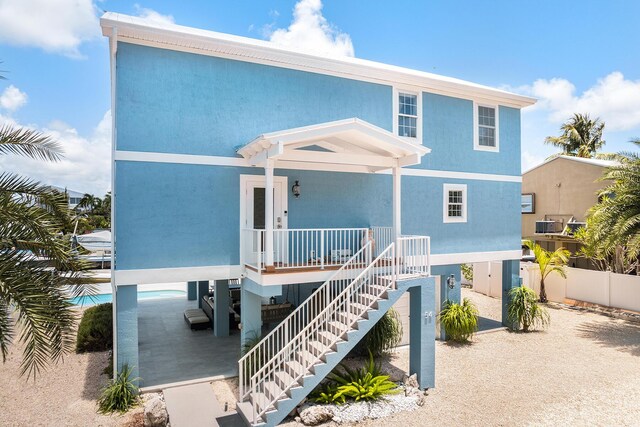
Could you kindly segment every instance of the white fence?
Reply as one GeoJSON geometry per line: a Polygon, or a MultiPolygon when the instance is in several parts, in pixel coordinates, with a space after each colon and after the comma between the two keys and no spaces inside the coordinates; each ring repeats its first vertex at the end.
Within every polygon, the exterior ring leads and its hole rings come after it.
{"type": "MultiPolygon", "coordinates": [[[[566,280],[556,273],[549,274],[545,281],[545,288],[549,301],[563,302],[567,299],[580,301],[640,312],[640,276],[634,276],[591,270],[566,267],[566,280]]],[[[500,262],[474,264],[474,273],[473,288],[478,292],[495,297],[501,297],[501,288],[502,274],[500,262]]],[[[524,284],[539,293],[540,289],[540,273],[537,263],[520,263],[520,275],[524,284]]]]}

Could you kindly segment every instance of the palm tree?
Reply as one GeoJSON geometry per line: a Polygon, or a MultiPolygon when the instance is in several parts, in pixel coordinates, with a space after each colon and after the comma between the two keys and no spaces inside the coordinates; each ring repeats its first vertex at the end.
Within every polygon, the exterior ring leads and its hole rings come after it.
{"type": "Polygon", "coordinates": [[[563,124],[561,127],[562,134],[557,137],[550,136],[545,139],[545,143],[562,148],[562,155],[574,156],[588,158],[596,157],[596,152],[606,143],[602,138],[603,131],[605,124],[599,118],[591,119],[588,114],[580,114],[576,113],[573,117],[563,124]]]}
{"type": "Polygon", "coordinates": [[[550,273],[557,272],[561,277],[566,278],[566,273],[564,268],[568,261],[571,254],[567,249],[563,248],[556,249],[554,252],[547,251],[539,245],[531,241],[526,241],[525,244],[528,248],[532,250],[539,267],[541,276],[540,285],[540,292],[539,296],[540,302],[546,303],[548,301],[545,288],[545,280],[550,273]]]}
{"type": "MultiPolygon", "coordinates": [[[[73,326],[77,317],[69,298],[92,292],[91,286],[79,284],[88,280],[81,275],[87,266],[72,255],[69,242],[62,238],[61,230],[70,227],[70,216],[65,195],[28,178],[3,171],[0,175],[0,352],[5,363],[11,343],[16,339],[24,346],[21,373],[33,377],[50,362],[56,362],[73,349],[74,341],[73,326]]],[[[0,128],[0,155],[10,154],[24,156],[45,161],[58,161],[61,157],[60,146],[48,137],[36,131],[5,125],[0,128]]]]}
{"type": "Polygon", "coordinates": [[[98,200],[94,195],[87,193],[85,193],[81,199],[76,207],[77,210],[88,210],[92,214],[97,204],[97,200],[98,200]]]}

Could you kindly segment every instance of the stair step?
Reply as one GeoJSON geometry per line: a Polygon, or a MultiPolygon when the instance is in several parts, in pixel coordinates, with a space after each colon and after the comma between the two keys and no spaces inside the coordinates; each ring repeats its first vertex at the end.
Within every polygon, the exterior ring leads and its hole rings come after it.
{"type": "MultiPolygon", "coordinates": [[[[335,334],[330,331],[326,330],[317,333],[317,340],[323,344],[323,345],[328,346],[341,341],[344,341],[339,335],[335,334]]],[[[333,347],[332,350],[336,350],[333,347]]]]}
{"type": "Polygon", "coordinates": [[[293,376],[284,369],[274,372],[274,380],[283,390],[287,389],[291,389],[296,387],[300,387],[300,384],[296,381],[295,381],[293,376]]]}
{"type": "Polygon", "coordinates": [[[379,284],[375,283],[377,284],[371,284],[366,287],[372,292],[373,292],[377,295],[385,296],[387,295],[388,287],[383,284],[379,284]]]}
{"type": "Polygon", "coordinates": [[[314,365],[320,361],[317,355],[309,351],[305,350],[300,350],[296,352],[294,357],[304,366],[309,367],[309,369],[314,365]]]}
{"type": "Polygon", "coordinates": [[[346,332],[350,329],[349,326],[338,320],[333,320],[328,322],[325,326],[325,330],[328,331],[336,336],[341,337],[343,337],[346,332]]]}
{"type": "Polygon", "coordinates": [[[251,393],[250,398],[251,402],[255,402],[259,414],[260,413],[264,412],[264,415],[266,418],[266,414],[270,412],[276,411],[275,405],[271,404],[272,399],[265,393],[261,392],[251,393]]]}
{"type": "Polygon", "coordinates": [[[352,302],[350,305],[351,312],[357,315],[361,313],[363,318],[368,318],[368,311],[371,308],[367,306],[356,302],[352,302]]]}
{"type": "Polygon", "coordinates": [[[279,399],[286,396],[284,393],[283,388],[275,381],[266,381],[263,386],[264,393],[269,396],[271,400],[279,399]]]}
{"type": "Polygon", "coordinates": [[[290,375],[295,378],[299,377],[300,375],[305,376],[311,375],[308,370],[299,361],[292,359],[284,362],[284,370],[290,375]]]}
{"type": "Polygon", "coordinates": [[[332,349],[325,344],[320,340],[313,340],[308,343],[308,348],[315,356],[320,357],[325,354],[329,352],[333,352],[333,349],[332,349]]]}
{"type": "Polygon", "coordinates": [[[353,324],[354,325],[355,325],[357,321],[362,319],[361,317],[353,313],[344,311],[340,311],[342,312],[338,312],[336,316],[337,320],[338,320],[351,328],[353,324]]]}
{"type": "Polygon", "coordinates": [[[366,293],[362,293],[357,296],[358,302],[366,306],[374,308],[378,308],[378,307],[377,303],[380,298],[377,297],[377,296],[366,293]]]}
{"type": "Polygon", "coordinates": [[[236,402],[236,410],[237,412],[245,422],[247,424],[256,427],[261,427],[266,425],[263,417],[258,417],[255,423],[253,417],[253,407],[250,401],[243,402],[236,402]]]}

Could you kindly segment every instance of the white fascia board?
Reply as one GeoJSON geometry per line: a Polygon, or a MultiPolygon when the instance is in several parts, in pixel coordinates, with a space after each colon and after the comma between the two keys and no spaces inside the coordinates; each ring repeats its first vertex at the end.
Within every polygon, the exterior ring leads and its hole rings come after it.
{"type": "Polygon", "coordinates": [[[180,282],[208,280],[222,280],[240,278],[242,274],[242,269],[240,265],[228,265],[224,266],[187,267],[173,268],[142,269],[132,270],[114,270],[112,273],[112,279],[116,286],[123,285],[133,285],[180,282]]]}
{"type": "Polygon", "coordinates": [[[112,36],[114,28],[118,28],[117,39],[125,42],[174,50],[270,65],[391,85],[399,84],[416,86],[425,91],[468,99],[482,98],[494,101],[502,105],[520,108],[535,104],[536,99],[458,79],[357,58],[317,56],[296,49],[280,47],[270,42],[171,24],[161,24],[147,21],[141,18],[109,12],[100,18],[103,35],[112,36]]]}
{"type": "Polygon", "coordinates": [[[516,250],[497,251],[485,252],[454,253],[444,254],[430,254],[431,266],[448,265],[466,263],[470,263],[494,261],[515,260],[520,260],[522,257],[522,249],[516,250]]]}

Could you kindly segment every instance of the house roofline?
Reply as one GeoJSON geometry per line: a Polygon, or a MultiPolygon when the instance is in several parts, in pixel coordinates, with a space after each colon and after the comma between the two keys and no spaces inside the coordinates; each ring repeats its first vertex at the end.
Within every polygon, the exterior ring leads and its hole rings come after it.
{"type": "Polygon", "coordinates": [[[521,108],[534,104],[536,99],[458,79],[425,72],[352,57],[322,56],[296,49],[280,47],[270,42],[172,24],[150,22],[141,18],[107,11],[100,19],[103,35],[110,37],[114,35],[119,41],[205,55],[230,58],[247,62],[261,63],[275,66],[380,83],[390,85],[408,85],[418,87],[426,91],[460,98],[485,100],[506,106],[521,108]]]}
{"type": "Polygon", "coordinates": [[[606,160],[585,158],[573,156],[560,155],[555,157],[547,159],[538,165],[534,166],[522,173],[522,176],[558,159],[564,159],[578,162],[598,167],[604,168],[614,166],[619,163],[615,161],[606,160]]]}

